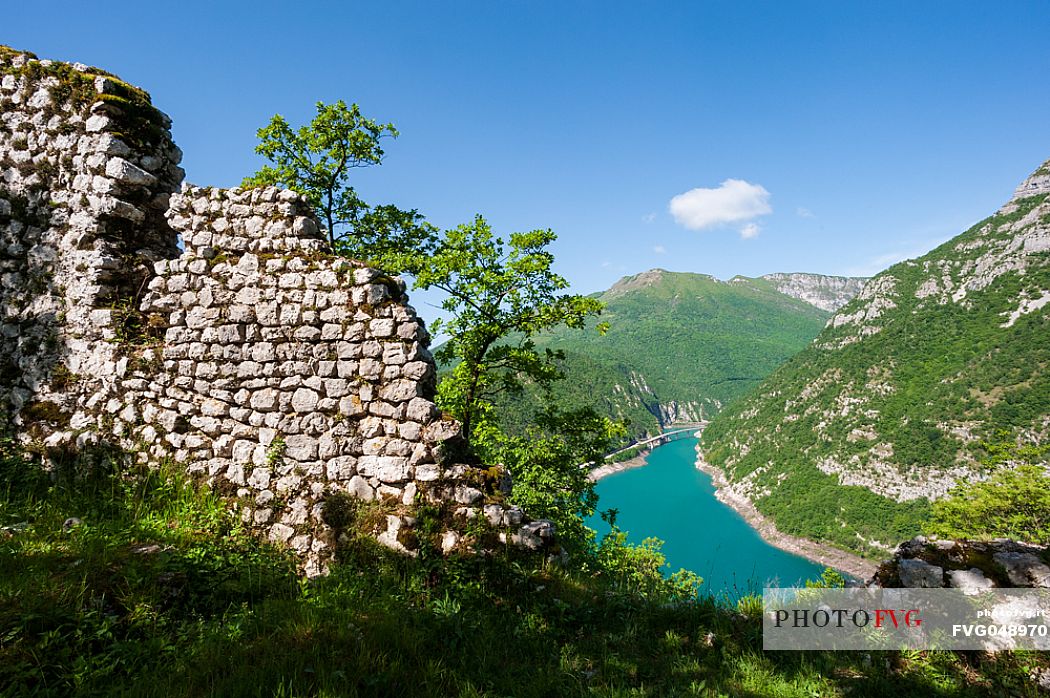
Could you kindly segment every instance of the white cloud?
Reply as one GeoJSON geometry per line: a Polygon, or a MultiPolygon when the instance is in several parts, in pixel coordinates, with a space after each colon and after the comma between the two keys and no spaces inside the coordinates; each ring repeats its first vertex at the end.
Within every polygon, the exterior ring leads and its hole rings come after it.
{"type": "Polygon", "coordinates": [[[748,223],[741,228],[740,235],[742,239],[750,239],[756,237],[760,231],[760,226],[755,223],[748,223]]]}
{"type": "Polygon", "coordinates": [[[737,179],[726,179],[718,188],[696,188],[673,197],[669,204],[669,210],[677,223],[689,229],[698,230],[721,225],[744,222],[773,212],[769,202],[770,193],[762,186],[737,179]]]}
{"type": "Polygon", "coordinates": [[[654,222],[657,216],[657,212],[651,212],[642,217],[642,221],[648,224],[654,222]]]}
{"type": "Polygon", "coordinates": [[[665,254],[666,252],[666,248],[662,245],[657,245],[653,247],[653,251],[657,254],[665,254]]]}
{"type": "Polygon", "coordinates": [[[814,218],[815,214],[807,208],[803,207],[799,207],[795,210],[797,215],[802,218],[814,218]]]}

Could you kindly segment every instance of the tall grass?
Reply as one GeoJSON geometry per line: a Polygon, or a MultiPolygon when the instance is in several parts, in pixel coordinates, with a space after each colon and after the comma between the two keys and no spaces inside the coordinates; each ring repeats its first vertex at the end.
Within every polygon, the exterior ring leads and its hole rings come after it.
{"type": "Polygon", "coordinates": [[[0,693],[4,696],[655,696],[1014,695],[1035,694],[1028,672],[1048,662],[1040,655],[963,656],[954,654],[762,653],[759,605],[749,598],[734,606],[707,598],[681,602],[624,583],[623,569],[608,573],[591,559],[560,567],[531,556],[504,555],[445,558],[425,553],[415,560],[392,554],[363,536],[350,539],[328,578],[301,581],[290,556],[252,537],[220,499],[171,470],[126,469],[116,453],[85,471],[47,474],[5,451],[0,460],[0,693]]]}

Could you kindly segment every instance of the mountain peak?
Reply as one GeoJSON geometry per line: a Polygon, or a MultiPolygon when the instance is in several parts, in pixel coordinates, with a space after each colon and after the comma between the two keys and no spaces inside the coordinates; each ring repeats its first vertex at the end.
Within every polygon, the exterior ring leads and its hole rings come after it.
{"type": "Polygon", "coordinates": [[[1011,203],[1021,199],[1037,195],[1050,193],[1050,159],[1041,165],[1034,173],[1027,178],[1018,186],[1010,200],[1011,203]]]}

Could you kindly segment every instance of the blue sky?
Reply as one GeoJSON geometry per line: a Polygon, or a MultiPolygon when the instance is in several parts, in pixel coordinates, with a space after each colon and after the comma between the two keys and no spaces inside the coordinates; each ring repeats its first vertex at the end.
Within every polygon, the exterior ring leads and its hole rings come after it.
{"type": "Polygon", "coordinates": [[[600,291],[622,275],[656,267],[727,277],[784,271],[866,275],[931,248],[997,209],[1021,179],[1050,156],[1050,2],[658,2],[489,2],[176,3],[9,3],[0,32],[0,42],[50,58],[100,65],[151,91],[155,103],[171,116],[190,182],[232,186],[261,163],[253,153],[255,130],[277,111],[296,124],[310,119],[316,100],[358,102],[367,116],[394,122],[403,135],[388,145],[385,164],[359,173],[358,188],[368,201],[417,208],[438,226],[450,227],[483,213],[499,232],[550,227],[558,233],[558,268],[580,292],[600,291]]]}

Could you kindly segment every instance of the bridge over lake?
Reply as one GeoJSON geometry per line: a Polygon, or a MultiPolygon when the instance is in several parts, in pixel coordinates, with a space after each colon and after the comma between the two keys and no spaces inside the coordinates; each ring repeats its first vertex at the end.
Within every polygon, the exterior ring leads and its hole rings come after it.
{"type": "Polygon", "coordinates": [[[618,455],[636,448],[654,447],[673,441],[691,437],[704,428],[708,424],[706,422],[688,423],[672,425],[670,429],[648,439],[642,440],[622,449],[606,454],[605,461],[618,455]]]}
{"type": "Polygon", "coordinates": [[[682,423],[671,425],[669,429],[657,435],[641,441],[636,442],[628,446],[605,455],[600,463],[589,462],[583,464],[579,467],[592,470],[592,477],[600,477],[620,469],[617,463],[609,461],[620,455],[636,449],[640,451],[653,448],[677,440],[689,438],[699,434],[708,423],[707,421],[691,423],[682,423]]]}

